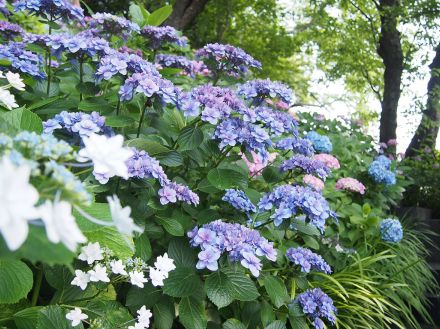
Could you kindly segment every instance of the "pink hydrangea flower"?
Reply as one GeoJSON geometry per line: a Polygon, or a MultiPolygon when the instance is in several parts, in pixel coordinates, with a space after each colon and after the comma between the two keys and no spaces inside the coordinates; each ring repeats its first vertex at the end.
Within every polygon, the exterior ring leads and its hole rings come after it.
{"type": "Polygon", "coordinates": [[[359,193],[363,195],[365,192],[365,187],[362,183],[355,179],[350,177],[346,177],[348,178],[340,178],[336,183],[335,187],[339,190],[346,190],[352,192],[359,193]]]}
{"type": "Polygon", "coordinates": [[[324,182],[320,179],[314,176],[308,174],[303,177],[303,181],[304,183],[318,191],[322,191],[324,188],[324,182]]]}
{"type": "Polygon", "coordinates": [[[339,169],[340,167],[339,161],[333,156],[329,154],[321,153],[323,154],[317,154],[313,156],[313,159],[323,162],[328,168],[333,169],[339,169]]]}
{"type": "MultiPolygon", "coordinates": [[[[245,162],[249,169],[251,177],[252,176],[258,176],[262,174],[262,171],[267,165],[268,164],[263,162],[259,155],[252,151],[251,150],[252,159],[253,157],[253,162],[252,162],[248,160],[245,154],[242,154],[242,158],[244,162],[245,162]]],[[[272,152],[269,156],[268,161],[271,162],[275,159],[277,154],[272,152]]]]}

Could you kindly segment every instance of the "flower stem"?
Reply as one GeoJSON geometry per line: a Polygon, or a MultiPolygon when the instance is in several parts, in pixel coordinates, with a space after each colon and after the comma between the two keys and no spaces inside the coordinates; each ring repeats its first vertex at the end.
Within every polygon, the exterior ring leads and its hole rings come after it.
{"type": "Polygon", "coordinates": [[[39,293],[41,288],[43,276],[43,269],[41,264],[40,267],[38,267],[37,277],[36,278],[35,285],[32,296],[31,303],[32,306],[36,306],[38,301],[39,293]]]}
{"type": "Polygon", "coordinates": [[[150,99],[147,99],[147,100],[144,107],[143,108],[141,114],[137,131],[137,133],[136,137],[139,138],[142,125],[145,115],[146,109],[150,106],[152,105],[150,99]]]}
{"type": "MultiPolygon", "coordinates": [[[[47,66],[47,95],[48,97],[50,93],[51,79],[51,69],[52,61],[50,48],[47,48],[48,65],[47,66]]],[[[51,24],[53,22],[53,18],[51,15],[49,22],[49,35],[53,34],[52,33],[52,29],[51,24]]]]}
{"type": "Polygon", "coordinates": [[[118,100],[116,111],[116,115],[119,115],[121,102],[119,97],[118,100]]]}
{"type": "Polygon", "coordinates": [[[79,62],[79,70],[80,86],[80,101],[84,100],[83,99],[82,89],[83,87],[83,62],[82,57],[79,62]]]}

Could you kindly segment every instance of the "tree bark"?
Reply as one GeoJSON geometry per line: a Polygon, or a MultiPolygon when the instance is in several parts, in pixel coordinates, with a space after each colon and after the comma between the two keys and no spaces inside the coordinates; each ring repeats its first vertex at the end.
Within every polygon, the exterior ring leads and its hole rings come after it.
{"type": "Polygon", "coordinates": [[[398,24],[398,19],[400,7],[399,0],[380,0],[378,9],[380,14],[381,26],[381,32],[379,40],[378,54],[381,57],[385,67],[384,76],[384,87],[381,105],[382,109],[380,123],[380,142],[387,142],[388,140],[396,138],[397,120],[397,114],[398,104],[401,93],[401,81],[403,70],[403,60],[404,58],[401,43],[401,38],[400,33],[397,28],[398,24]]]}
{"type": "Polygon", "coordinates": [[[205,6],[209,0],[176,0],[176,1],[173,7],[173,11],[169,18],[166,20],[165,24],[173,27],[179,30],[184,30],[191,25],[194,20],[203,10],[205,6]]]}
{"type": "Polygon", "coordinates": [[[436,49],[436,54],[433,61],[429,66],[431,70],[431,76],[428,84],[427,91],[428,97],[425,111],[423,111],[421,121],[405,153],[405,156],[413,156],[426,147],[433,149],[435,148],[437,138],[439,130],[440,120],[440,43],[436,49]]]}

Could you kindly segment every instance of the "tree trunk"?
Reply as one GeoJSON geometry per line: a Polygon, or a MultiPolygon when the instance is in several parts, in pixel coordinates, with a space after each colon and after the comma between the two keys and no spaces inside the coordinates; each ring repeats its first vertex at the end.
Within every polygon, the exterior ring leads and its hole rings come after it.
{"type": "Polygon", "coordinates": [[[401,45],[401,40],[400,33],[397,28],[400,7],[399,0],[379,0],[379,10],[381,22],[381,32],[379,40],[378,54],[382,59],[385,67],[384,76],[384,84],[383,97],[381,103],[382,109],[380,123],[380,142],[387,142],[388,140],[396,138],[397,120],[397,114],[398,104],[401,92],[401,81],[403,70],[403,53],[401,45]]]}
{"type": "Polygon", "coordinates": [[[435,148],[437,138],[439,130],[440,120],[440,43],[436,49],[436,54],[434,60],[429,66],[431,70],[431,76],[427,86],[428,97],[425,111],[422,114],[422,119],[405,153],[405,156],[414,156],[425,147],[433,149],[435,148]]]}
{"type": "Polygon", "coordinates": [[[169,18],[166,20],[165,24],[173,27],[179,30],[185,30],[203,10],[205,6],[209,0],[176,0],[173,7],[173,11],[169,18]]]}

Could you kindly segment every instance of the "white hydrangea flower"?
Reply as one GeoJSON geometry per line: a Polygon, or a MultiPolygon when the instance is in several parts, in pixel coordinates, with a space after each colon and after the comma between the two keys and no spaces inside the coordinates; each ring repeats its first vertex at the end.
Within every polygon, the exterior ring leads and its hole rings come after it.
{"type": "Polygon", "coordinates": [[[142,228],[134,224],[133,220],[130,216],[131,212],[131,208],[127,206],[128,207],[122,207],[119,198],[115,195],[112,197],[107,197],[112,219],[115,225],[119,232],[130,235],[134,232],[140,232],[138,233],[144,232],[142,228]]]}
{"type": "Polygon", "coordinates": [[[135,323],[134,326],[128,326],[128,329],[145,329],[145,326],[141,323],[135,323]]]}
{"type": "Polygon", "coordinates": [[[148,282],[148,279],[144,277],[144,273],[143,272],[134,270],[128,273],[130,278],[130,283],[139,287],[142,288],[144,287],[144,283],[148,282]]]}
{"type": "Polygon", "coordinates": [[[75,270],[75,278],[72,280],[71,284],[74,285],[79,286],[81,290],[85,290],[86,289],[88,284],[90,281],[90,274],[82,271],[80,270],[75,270]]]}
{"type": "Polygon", "coordinates": [[[77,307],[75,307],[74,310],[71,311],[66,314],[66,319],[70,320],[71,321],[71,325],[75,327],[75,326],[79,325],[82,321],[88,319],[88,317],[86,314],[82,313],[81,309],[77,307]]]}
{"type": "Polygon", "coordinates": [[[124,264],[123,264],[122,260],[112,260],[110,264],[112,272],[115,274],[127,275],[124,264]]]}
{"type": "Polygon", "coordinates": [[[47,201],[38,208],[41,218],[44,223],[48,238],[51,242],[56,243],[62,242],[70,251],[75,251],[78,243],[85,243],[87,240],[78,227],[75,219],[72,214],[71,204],[65,201],[53,202],[47,201]]]}
{"type": "Polygon", "coordinates": [[[161,270],[150,267],[149,270],[149,275],[151,282],[153,286],[163,286],[164,284],[163,280],[164,281],[167,278],[168,274],[167,272],[162,272],[161,270]]]}
{"type": "Polygon", "coordinates": [[[138,323],[142,325],[146,328],[148,328],[150,324],[150,319],[152,316],[152,314],[150,310],[148,308],[147,310],[144,304],[137,312],[138,314],[137,320],[138,318],[138,323]]]}
{"type": "Polygon", "coordinates": [[[18,167],[14,166],[8,157],[3,157],[0,163],[0,231],[9,249],[14,250],[18,249],[24,242],[27,238],[29,229],[27,221],[39,218],[38,209],[34,206],[38,202],[39,196],[38,192],[29,182],[31,169],[26,163],[18,167]]]}
{"type": "Polygon", "coordinates": [[[77,259],[79,259],[87,262],[89,265],[96,261],[102,260],[103,258],[102,251],[98,242],[94,243],[90,243],[87,245],[81,248],[81,252],[77,259]]]}
{"type": "Polygon", "coordinates": [[[77,160],[80,162],[92,161],[94,166],[94,173],[100,176],[106,177],[107,179],[115,176],[119,176],[125,179],[128,179],[128,170],[126,162],[132,155],[133,151],[123,146],[124,139],[122,135],[118,135],[110,137],[103,135],[92,134],[87,138],[83,138],[83,140],[85,147],[79,151],[77,160]]]}
{"type": "Polygon", "coordinates": [[[0,101],[4,106],[10,110],[11,110],[20,106],[16,103],[16,101],[15,96],[8,91],[8,90],[0,88],[0,101]]]}
{"type": "Polygon", "coordinates": [[[162,256],[158,256],[154,265],[156,268],[157,269],[161,271],[166,273],[166,277],[168,277],[168,272],[169,272],[175,269],[176,267],[174,264],[174,260],[170,258],[169,258],[167,253],[166,253],[162,256]]]}
{"type": "Polygon", "coordinates": [[[18,73],[8,72],[6,73],[6,77],[10,85],[14,88],[18,90],[23,91],[25,90],[25,85],[23,82],[23,81],[18,73]]]}
{"type": "Polygon", "coordinates": [[[92,269],[94,270],[89,270],[88,273],[90,276],[90,281],[95,282],[100,282],[98,281],[106,282],[110,282],[110,280],[107,273],[106,267],[98,264],[92,269]]]}

